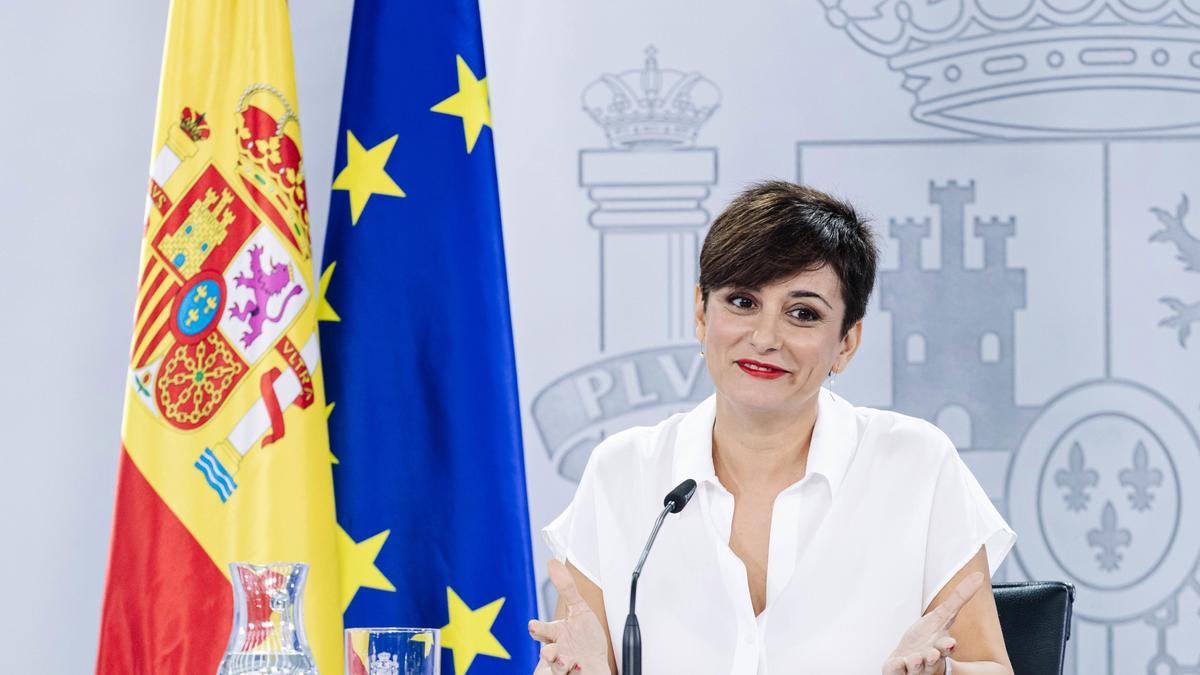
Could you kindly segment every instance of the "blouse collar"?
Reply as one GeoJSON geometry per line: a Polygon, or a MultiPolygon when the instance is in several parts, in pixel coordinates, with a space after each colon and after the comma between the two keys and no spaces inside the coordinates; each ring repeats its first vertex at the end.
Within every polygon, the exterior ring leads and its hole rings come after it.
{"type": "MultiPolygon", "coordinates": [[[[854,408],[848,402],[822,387],[818,395],[818,414],[811,441],[806,473],[823,475],[829,486],[831,494],[835,496],[848,468],[858,444],[858,431],[854,408]]],[[[684,417],[678,428],[673,463],[673,484],[689,478],[702,482],[718,483],[712,458],[712,432],[716,408],[715,394],[706,399],[684,417]]]]}

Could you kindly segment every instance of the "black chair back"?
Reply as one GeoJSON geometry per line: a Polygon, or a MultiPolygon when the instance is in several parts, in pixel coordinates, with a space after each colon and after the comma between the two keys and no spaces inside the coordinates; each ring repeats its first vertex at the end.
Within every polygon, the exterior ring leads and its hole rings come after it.
{"type": "Polygon", "coordinates": [[[1075,590],[1073,585],[1060,582],[996,583],[993,587],[998,613],[1007,649],[1015,675],[1062,675],[1066,644],[1070,636],[1071,617],[1075,590]]]}

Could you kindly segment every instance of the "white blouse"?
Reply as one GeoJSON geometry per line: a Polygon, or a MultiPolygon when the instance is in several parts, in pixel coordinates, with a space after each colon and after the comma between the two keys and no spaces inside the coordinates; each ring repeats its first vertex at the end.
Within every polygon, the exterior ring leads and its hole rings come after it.
{"type": "Polygon", "coordinates": [[[603,590],[608,626],[619,664],[631,574],[668,491],[689,477],[698,482],[697,492],[683,512],[668,516],[642,572],[636,609],[643,639],[643,670],[648,674],[725,673],[740,675],[799,673],[877,673],[903,634],[946,583],[985,545],[990,569],[993,574],[1017,537],[998,513],[945,434],[927,422],[893,412],[857,407],[822,389],[804,478],[781,492],[773,504],[764,612],[754,616],[744,564],[728,546],[735,500],[716,478],[710,445],[716,406],[714,397],[655,426],[633,428],[609,437],[593,451],[571,505],[541,533],[558,560],[568,560],[603,590]]]}

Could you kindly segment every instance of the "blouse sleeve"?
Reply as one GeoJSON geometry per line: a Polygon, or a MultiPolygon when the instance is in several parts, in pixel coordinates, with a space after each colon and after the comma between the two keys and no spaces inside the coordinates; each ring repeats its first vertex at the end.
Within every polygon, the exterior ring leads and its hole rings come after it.
{"type": "Polygon", "coordinates": [[[557,560],[564,562],[569,562],[589,579],[598,586],[603,587],[602,580],[598,573],[600,568],[598,519],[597,508],[597,453],[602,448],[596,447],[587,463],[572,501],[563,512],[541,531],[542,538],[557,560]]]}
{"type": "Polygon", "coordinates": [[[950,580],[978,551],[981,546],[985,547],[988,561],[989,574],[994,574],[1015,542],[1016,534],[1002,517],[952,445],[945,438],[945,443],[949,446],[942,459],[933,493],[926,549],[923,594],[923,606],[927,607],[936,595],[950,580]]]}

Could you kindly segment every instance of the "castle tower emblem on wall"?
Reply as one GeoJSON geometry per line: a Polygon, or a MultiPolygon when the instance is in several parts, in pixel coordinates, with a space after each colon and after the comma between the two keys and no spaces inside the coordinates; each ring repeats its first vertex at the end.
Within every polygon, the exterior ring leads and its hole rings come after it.
{"type": "Polygon", "coordinates": [[[976,184],[951,182],[929,184],[929,200],[940,213],[940,268],[926,269],[922,267],[921,244],[931,233],[931,220],[891,220],[888,234],[899,242],[899,269],[880,272],[880,306],[892,315],[894,408],[904,413],[931,420],[949,434],[959,449],[1014,449],[1036,409],[1015,406],[1014,314],[1026,306],[1025,270],[1008,266],[1006,251],[1008,239],[1016,234],[1016,219],[974,218],[973,234],[983,240],[984,260],[980,270],[964,267],[964,237],[967,233],[966,211],[976,198],[976,184]]]}

